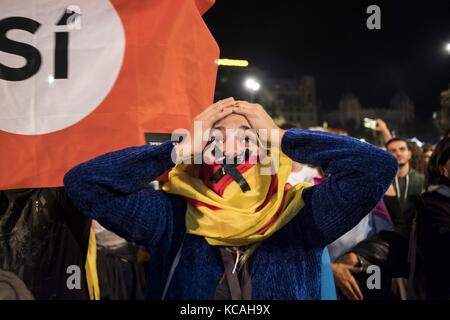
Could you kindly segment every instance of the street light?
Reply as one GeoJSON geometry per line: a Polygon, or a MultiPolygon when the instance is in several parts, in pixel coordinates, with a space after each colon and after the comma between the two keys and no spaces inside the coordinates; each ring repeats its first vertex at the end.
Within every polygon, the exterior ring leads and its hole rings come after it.
{"type": "Polygon", "coordinates": [[[251,91],[256,92],[260,89],[260,83],[255,80],[256,79],[251,78],[247,78],[244,84],[247,89],[251,91]]]}
{"type": "Polygon", "coordinates": [[[448,53],[450,54],[450,42],[446,44],[445,49],[447,52],[448,53]]]}
{"type": "Polygon", "coordinates": [[[250,95],[250,102],[254,102],[256,92],[259,91],[260,87],[261,87],[260,83],[253,78],[247,78],[244,83],[245,88],[249,91],[250,95]]]}

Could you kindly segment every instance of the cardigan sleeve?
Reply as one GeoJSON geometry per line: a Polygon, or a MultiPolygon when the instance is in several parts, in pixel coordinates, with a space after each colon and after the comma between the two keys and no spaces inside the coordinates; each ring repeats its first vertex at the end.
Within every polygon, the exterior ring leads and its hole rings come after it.
{"type": "Polygon", "coordinates": [[[130,241],[140,242],[149,245],[155,245],[160,239],[172,217],[173,212],[170,197],[162,191],[149,188],[149,183],[175,165],[171,160],[172,143],[168,141],[160,145],[156,146],[147,145],[128,148],[103,155],[78,165],[69,171],[64,177],[65,190],[71,199],[81,212],[90,217],[97,220],[105,227],[130,241]]]}
{"type": "Polygon", "coordinates": [[[295,129],[291,129],[285,132],[282,141],[282,151],[295,161],[321,167],[329,177],[321,184],[305,189],[302,194],[305,204],[296,220],[301,230],[307,237],[309,243],[316,247],[325,247],[354,227],[366,215],[370,212],[385,193],[397,171],[397,163],[394,157],[385,151],[372,145],[350,137],[323,132],[295,129]]]}

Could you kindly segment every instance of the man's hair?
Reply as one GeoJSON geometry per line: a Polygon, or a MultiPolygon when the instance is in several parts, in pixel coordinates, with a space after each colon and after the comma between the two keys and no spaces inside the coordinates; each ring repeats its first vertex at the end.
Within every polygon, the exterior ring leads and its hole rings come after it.
{"type": "Polygon", "coordinates": [[[418,172],[422,174],[424,174],[426,170],[426,164],[423,155],[423,150],[414,142],[411,141],[407,143],[408,148],[411,152],[411,159],[409,160],[410,166],[418,172]]]}
{"type": "Polygon", "coordinates": [[[392,138],[385,143],[385,148],[387,149],[389,145],[390,144],[394,142],[400,141],[405,142],[405,143],[407,146],[408,150],[410,150],[410,148],[408,144],[408,141],[406,139],[398,137],[393,137],[395,138],[392,138]]]}
{"type": "Polygon", "coordinates": [[[422,149],[424,153],[429,151],[433,151],[433,145],[428,143],[426,145],[425,143],[422,147],[422,149]]]}
{"type": "Polygon", "coordinates": [[[450,186],[450,179],[443,176],[440,171],[440,166],[444,166],[446,162],[450,159],[450,138],[448,137],[440,141],[436,146],[434,151],[429,160],[427,168],[426,177],[426,189],[431,185],[439,185],[443,184],[449,186],[450,186]]]}

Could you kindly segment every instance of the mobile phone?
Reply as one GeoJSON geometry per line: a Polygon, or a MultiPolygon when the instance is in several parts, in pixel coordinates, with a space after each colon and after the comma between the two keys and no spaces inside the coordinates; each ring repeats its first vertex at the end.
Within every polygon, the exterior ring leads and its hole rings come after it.
{"type": "Polygon", "coordinates": [[[363,124],[365,128],[374,129],[377,127],[377,123],[376,120],[368,118],[364,118],[363,120],[363,124]]]}

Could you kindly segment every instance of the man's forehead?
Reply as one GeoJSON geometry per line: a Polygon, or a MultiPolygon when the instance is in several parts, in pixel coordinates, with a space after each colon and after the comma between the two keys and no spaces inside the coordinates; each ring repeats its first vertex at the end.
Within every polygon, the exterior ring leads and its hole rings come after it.
{"type": "Polygon", "coordinates": [[[407,148],[407,146],[406,142],[402,141],[394,141],[390,143],[387,148],[389,150],[403,148],[407,148]]]}

